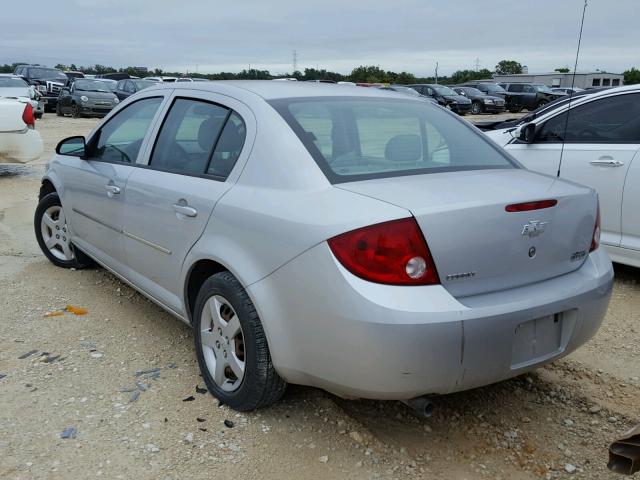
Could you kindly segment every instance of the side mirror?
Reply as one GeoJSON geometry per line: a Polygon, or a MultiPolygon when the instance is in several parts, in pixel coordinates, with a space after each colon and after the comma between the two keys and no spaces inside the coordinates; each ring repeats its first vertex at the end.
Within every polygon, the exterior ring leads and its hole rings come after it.
{"type": "Polygon", "coordinates": [[[537,132],[537,127],[535,123],[529,122],[520,128],[517,138],[521,141],[525,143],[529,144],[533,143],[537,132]]]}
{"type": "Polygon", "coordinates": [[[84,136],[73,136],[67,138],[60,141],[56,147],[56,153],[60,155],[70,156],[74,156],[84,158],[86,150],[86,142],[84,136]]]}

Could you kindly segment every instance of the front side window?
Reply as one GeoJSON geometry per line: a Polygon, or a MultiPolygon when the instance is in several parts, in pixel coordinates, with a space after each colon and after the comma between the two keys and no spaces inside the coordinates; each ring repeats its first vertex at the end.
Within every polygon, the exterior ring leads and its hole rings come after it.
{"type": "Polygon", "coordinates": [[[598,100],[570,109],[568,121],[566,111],[548,120],[542,127],[536,140],[537,143],[561,143],[563,140],[568,143],[640,143],[640,94],[625,94],[598,100]]]}
{"type": "Polygon", "coordinates": [[[494,168],[517,168],[487,140],[469,128],[460,120],[434,106],[418,101],[395,99],[323,97],[319,98],[274,100],[270,103],[280,113],[297,135],[330,181],[336,183],[374,178],[430,173],[441,171],[468,170],[494,168]]]}
{"type": "Polygon", "coordinates": [[[106,123],[98,132],[92,143],[95,143],[89,158],[110,162],[135,163],[141,146],[148,129],[163,99],[162,96],[140,100],[131,104],[119,112],[106,123]]]}
{"type": "Polygon", "coordinates": [[[515,84],[511,84],[513,85],[509,85],[508,90],[510,92],[522,92],[524,91],[524,87],[523,85],[515,84]]]}
{"type": "Polygon", "coordinates": [[[162,126],[151,157],[150,166],[161,170],[190,175],[199,175],[208,174],[226,178],[235,164],[244,143],[245,132],[244,123],[237,114],[222,106],[202,101],[178,98],[172,106],[162,126]]]}

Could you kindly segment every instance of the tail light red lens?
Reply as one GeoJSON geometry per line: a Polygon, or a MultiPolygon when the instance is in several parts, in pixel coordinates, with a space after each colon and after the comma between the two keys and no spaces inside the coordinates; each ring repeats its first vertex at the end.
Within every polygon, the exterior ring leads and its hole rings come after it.
{"type": "Polygon", "coordinates": [[[557,205],[558,201],[554,199],[550,199],[548,200],[544,200],[528,202],[507,205],[504,209],[508,212],[518,212],[538,210],[543,209],[550,208],[557,205]]]}
{"type": "Polygon", "coordinates": [[[333,253],[343,266],[356,276],[372,282],[394,285],[431,285],[440,283],[434,262],[424,237],[415,219],[411,217],[370,226],[351,231],[329,239],[328,243],[333,253]]]}
{"type": "Polygon", "coordinates": [[[598,248],[600,244],[601,229],[601,225],[600,208],[598,203],[596,219],[592,240],[590,248],[590,252],[592,252],[598,248]]]}
{"type": "Polygon", "coordinates": [[[34,126],[35,124],[35,119],[32,106],[30,103],[26,103],[25,108],[23,112],[22,119],[27,126],[34,126]]]}

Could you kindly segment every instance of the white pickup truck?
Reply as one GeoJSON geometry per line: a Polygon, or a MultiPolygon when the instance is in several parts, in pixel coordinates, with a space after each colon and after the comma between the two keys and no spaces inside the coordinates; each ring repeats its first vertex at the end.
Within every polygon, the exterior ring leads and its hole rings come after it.
{"type": "Polygon", "coordinates": [[[25,102],[15,99],[0,97],[0,163],[11,163],[16,162],[23,163],[37,159],[43,152],[43,143],[39,133],[35,129],[35,119],[33,105],[29,102],[25,102]]]}

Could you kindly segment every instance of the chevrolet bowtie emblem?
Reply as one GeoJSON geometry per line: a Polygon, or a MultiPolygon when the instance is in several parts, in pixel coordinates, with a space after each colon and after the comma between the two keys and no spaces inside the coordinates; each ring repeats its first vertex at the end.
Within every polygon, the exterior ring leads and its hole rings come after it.
{"type": "Polygon", "coordinates": [[[521,235],[525,236],[534,237],[539,235],[545,231],[548,222],[543,222],[534,220],[524,225],[521,235]]]}

